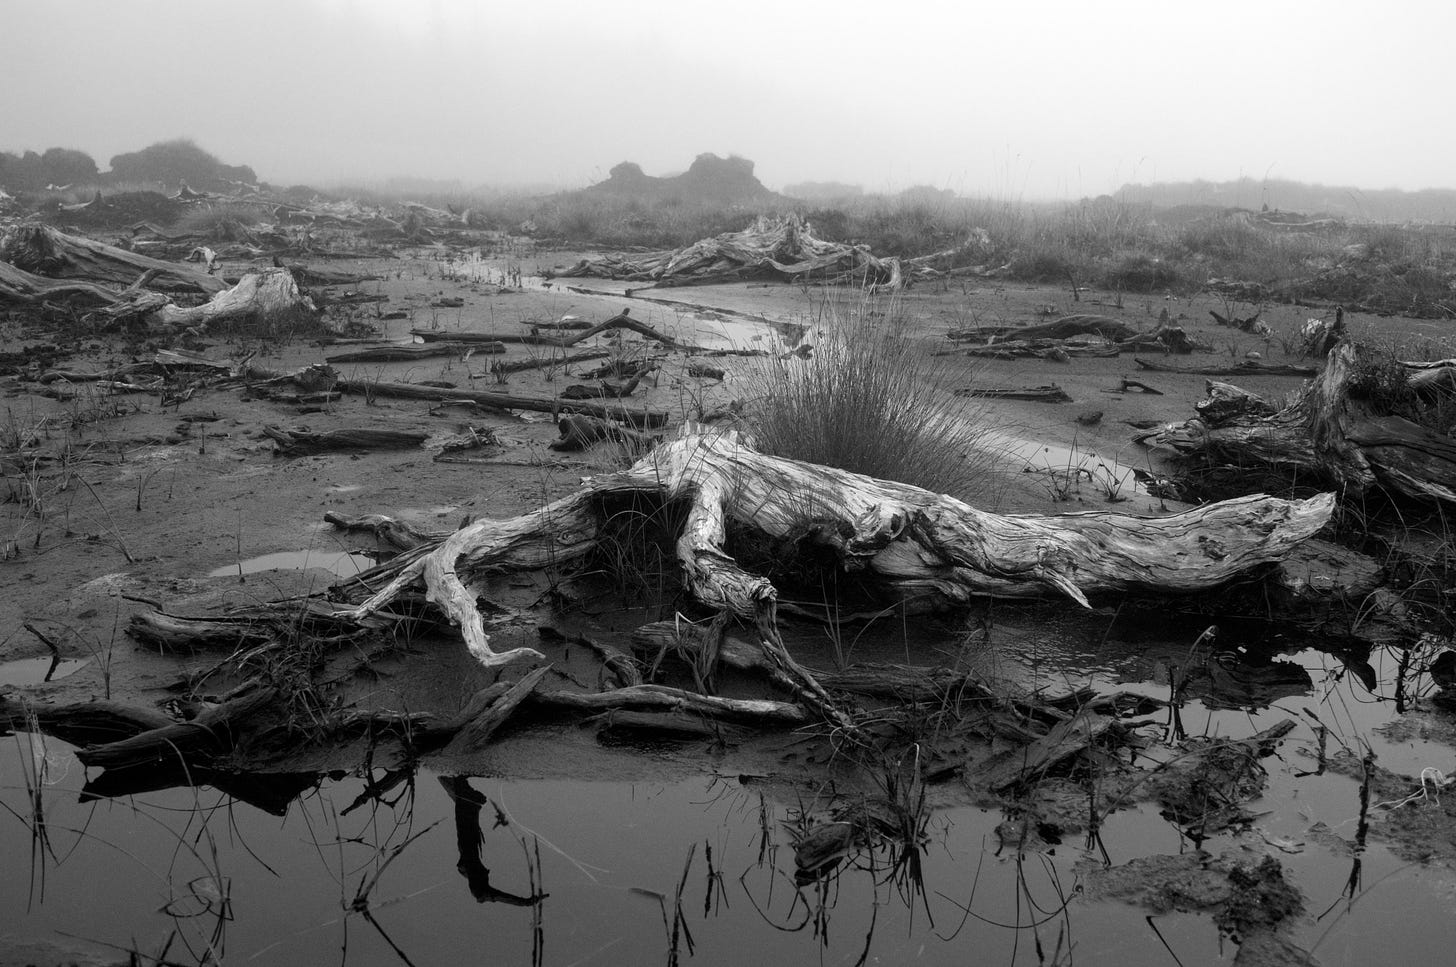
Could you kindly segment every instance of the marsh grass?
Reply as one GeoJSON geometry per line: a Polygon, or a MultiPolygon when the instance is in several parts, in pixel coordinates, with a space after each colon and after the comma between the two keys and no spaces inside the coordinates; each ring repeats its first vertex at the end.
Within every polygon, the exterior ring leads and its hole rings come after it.
{"type": "Polygon", "coordinates": [[[866,298],[848,306],[826,303],[825,335],[809,357],[768,357],[748,373],[757,446],[763,452],[904,483],[967,500],[989,497],[997,458],[982,406],[949,396],[936,388],[944,376],[943,363],[910,337],[902,307],[892,302],[880,317],[866,298]]]}

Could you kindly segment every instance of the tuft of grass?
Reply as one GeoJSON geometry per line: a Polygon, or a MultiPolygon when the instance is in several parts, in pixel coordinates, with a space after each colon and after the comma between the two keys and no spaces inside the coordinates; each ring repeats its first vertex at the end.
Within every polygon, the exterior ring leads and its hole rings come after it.
{"type": "Polygon", "coordinates": [[[828,304],[826,334],[809,357],[768,357],[749,374],[756,393],[756,440],[760,451],[908,484],[968,500],[987,496],[997,456],[982,406],[937,391],[943,364],[908,335],[906,318],[896,302],[881,315],[863,300],[847,310],[828,304]]]}

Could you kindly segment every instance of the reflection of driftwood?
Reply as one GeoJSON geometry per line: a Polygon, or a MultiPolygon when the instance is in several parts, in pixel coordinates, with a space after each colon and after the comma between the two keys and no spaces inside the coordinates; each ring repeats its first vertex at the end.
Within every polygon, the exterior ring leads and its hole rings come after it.
{"type": "Polygon", "coordinates": [[[668,414],[663,411],[630,408],[623,405],[593,401],[564,401],[557,398],[520,396],[509,393],[462,389],[446,389],[416,384],[363,381],[359,380],[341,380],[335,385],[339,391],[363,395],[424,400],[443,402],[463,400],[494,407],[552,413],[582,413],[605,419],[617,420],[638,427],[655,428],[667,423],[668,414]]]}
{"type": "Polygon", "coordinates": [[[953,395],[968,397],[978,397],[1032,401],[1048,403],[1062,403],[1071,402],[1072,398],[1056,384],[1049,384],[1044,386],[1015,388],[1001,387],[968,387],[955,390],[953,395]]]}
{"type": "Polygon", "coordinates": [[[634,454],[648,451],[660,440],[659,436],[626,429],[616,424],[589,416],[567,415],[558,420],[558,428],[561,438],[549,444],[550,449],[562,452],[574,452],[584,450],[601,441],[608,440],[621,445],[634,454]]]}
{"type": "Polygon", "coordinates": [[[1210,376],[1288,376],[1311,377],[1318,373],[1317,367],[1286,364],[1266,364],[1255,361],[1244,361],[1231,366],[1181,366],[1135,357],[1135,361],[1139,368],[1148,371],[1210,376]]]}
{"type": "Polygon", "coordinates": [[[1366,401],[1351,398],[1351,385],[1357,375],[1360,350],[1345,342],[1330,355],[1325,368],[1296,402],[1272,414],[1265,403],[1224,384],[1210,383],[1211,400],[1198,418],[1169,426],[1143,439],[1188,454],[1199,454],[1215,462],[1244,467],[1257,463],[1292,478],[1335,486],[1353,497],[1380,485],[1397,494],[1456,502],[1456,441],[1402,417],[1373,412],[1366,401]]]}
{"type": "Polygon", "coordinates": [[[263,427],[263,433],[276,442],[278,454],[290,456],[345,451],[410,449],[419,447],[429,436],[425,433],[402,431],[379,428],[349,428],[318,432],[301,429],[290,429],[270,425],[263,427]]]}
{"type": "Polygon", "coordinates": [[[42,225],[17,225],[0,238],[0,260],[32,274],[58,279],[73,279],[104,286],[128,286],[144,273],[148,274],[148,286],[156,290],[200,293],[208,296],[223,291],[227,286],[222,280],[187,266],[155,259],[79,236],[70,235],[42,225]]]}
{"type": "Polygon", "coordinates": [[[478,903],[497,902],[517,906],[535,906],[549,896],[542,892],[523,897],[493,887],[490,882],[490,872],[482,860],[483,839],[480,824],[480,812],[488,800],[469,785],[468,779],[462,776],[448,777],[440,776],[439,781],[453,803],[458,855],[457,870],[465,877],[472,896],[478,903]]]}
{"type": "Polygon", "coordinates": [[[1261,496],[1227,501],[1156,519],[1101,512],[1042,517],[997,515],[979,511],[955,499],[910,486],[757,453],[732,434],[692,432],[657,447],[627,471],[594,477],[580,490],[533,513],[505,521],[478,521],[456,532],[432,552],[400,564],[387,587],[340,617],[360,619],[386,608],[394,597],[422,580],[430,596],[460,628],[471,653],[487,665],[538,654],[525,648],[499,655],[491,649],[468,582],[490,569],[559,566],[590,553],[596,545],[603,502],[637,493],[689,502],[688,519],[676,545],[687,587],[705,606],[755,620],[765,641],[776,645],[776,591],[767,579],[744,572],[723,548],[729,523],[754,529],[765,539],[818,545],[891,594],[963,605],[976,595],[1025,597],[1057,592],[1085,605],[1089,594],[1136,589],[1173,593],[1213,588],[1279,559],[1325,524],[1333,508],[1332,494],[1295,502],[1261,496]]]}

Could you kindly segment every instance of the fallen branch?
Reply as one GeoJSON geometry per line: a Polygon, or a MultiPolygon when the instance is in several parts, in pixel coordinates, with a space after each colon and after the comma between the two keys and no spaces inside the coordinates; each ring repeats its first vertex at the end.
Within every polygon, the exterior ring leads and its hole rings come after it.
{"type": "Polygon", "coordinates": [[[623,405],[591,401],[565,401],[555,398],[518,396],[511,393],[424,386],[419,384],[340,380],[335,387],[339,391],[364,395],[446,402],[464,400],[498,408],[553,413],[580,413],[626,423],[639,428],[656,428],[666,424],[669,415],[664,411],[629,408],[623,405]]]}
{"type": "Polygon", "coordinates": [[[1319,371],[1316,367],[1285,364],[1266,364],[1251,360],[1238,363],[1231,366],[1181,366],[1135,357],[1135,362],[1139,368],[1148,371],[1209,376],[1283,376],[1314,377],[1319,371]]]}
{"type": "Polygon", "coordinates": [[[1007,387],[968,387],[954,390],[954,395],[965,397],[977,397],[999,399],[1008,399],[1052,403],[1063,403],[1072,402],[1072,398],[1056,384],[1049,384],[1044,386],[1015,388],[1007,387]]]}
{"type": "Polygon", "coordinates": [[[603,501],[638,493],[689,503],[687,521],[676,546],[686,586],[704,606],[754,620],[766,642],[776,643],[774,588],[766,579],[744,572],[723,548],[728,521],[751,528],[770,541],[819,546],[837,556],[844,569],[859,572],[892,595],[961,607],[977,596],[1029,597],[1055,591],[1087,606],[1091,594],[1139,589],[1170,593],[1206,590],[1240,578],[1282,558],[1326,523],[1334,506],[1333,494],[1295,502],[1263,496],[1224,501],[1160,519],[1101,512],[1042,517],[998,515],[980,511],[958,500],[910,486],[757,453],[733,435],[693,431],[657,447],[627,471],[591,478],[580,490],[530,514],[504,521],[477,521],[452,535],[430,552],[401,566],[385,588],[341,617],[360,620],[388,607],[391,600],[419,581],[461,632],[471,652],[486,665],[540,654],[527,648],[500,655],[492,651],[467,581],[501,567],[561,567],[594,549],[603,501]]]}
{"type": "Polygon", "coordinates": [[[349,428],[317,432],[301,429],[288,429],[267,424],[261,431],[277,444],[276,454],[290,456],[345,451],[411,449],[419,447],[429,436],[424,433],[375,428],[349,428]]]}

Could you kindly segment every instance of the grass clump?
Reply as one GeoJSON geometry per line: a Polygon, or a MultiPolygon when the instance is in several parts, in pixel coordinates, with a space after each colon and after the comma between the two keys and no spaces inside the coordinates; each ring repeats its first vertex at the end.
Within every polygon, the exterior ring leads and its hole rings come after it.
{"type": "Polygon", "coordinates": [[[988,496],[996,460],[982,406],[946,396],[937,386],[943,365],[910,337],[901,307],[894,303],[881,317],[865,300],[850,308],[828,306],[826,334],[807,359],[769,357],[753,374],[756,397],[756,440],[763,452],[904,483],[969,500],[988,496]]]}

